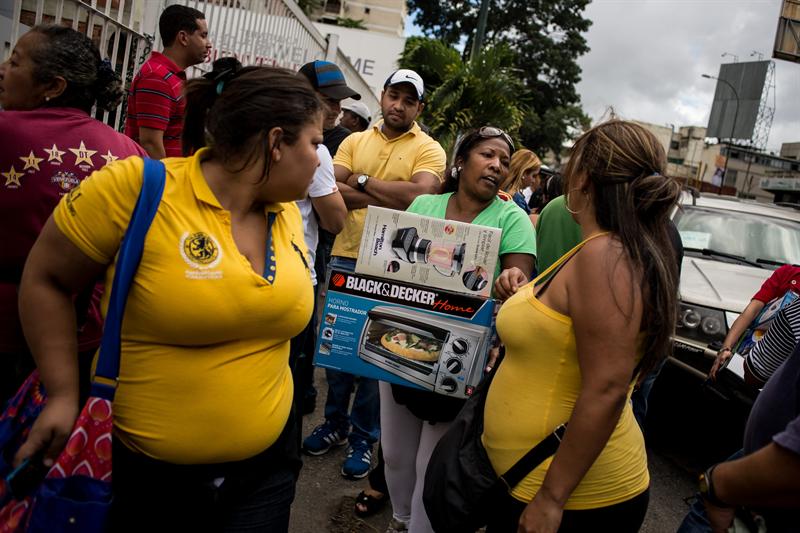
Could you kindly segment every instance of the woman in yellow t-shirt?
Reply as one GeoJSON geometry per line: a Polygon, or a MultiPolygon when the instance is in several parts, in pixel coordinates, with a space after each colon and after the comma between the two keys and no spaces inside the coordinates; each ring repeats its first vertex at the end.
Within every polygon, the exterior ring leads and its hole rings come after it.
{"type": "MultiPolygon", "coordinates": [[[[187,115],[206,128],[211,144],[188,158],[165,158],[166,180],[163,196],[145,241],[144,252],[128,296],[121,336],[120,372],[114,403],[112,529],[117,530],[212,531],[240,528],[271,532],[286,531],[298,468],[296,426],[291,413],[293,386],[288,363],[290,339],[304,328],[311,316],[313,301],[300,213],[293,202],[304,197],[318,165],[317,145],[322,142],[322,103],[310,85],[293,73],[263,66],[221,73],[216,79],[196,79],[186,84],[187,115]]],[[[23,277],[20,295],[22,324],[50,399],[16,458],[17,462],[43,450],[48,464],[64,445],[78,412],[75,327],[70,295],[102,276],[110,288],[117,252],[142,185],[143,159],[136,157],[112,163],[94,173],[60,203],[31,251],[23,277]]],[[[108,291],[101,302],[105,315],[109,297],[108,291]]]]}
{"type": "Polygon", "coordinates": [[[662,175],[667,160],[658,140],[644,128],[629,122],[610,120],[590,130],[577,141],[565,170],[566,205],[581,228],[584,240],[529,285],[523,273],[506,270],[497,281],[498,293],[514,293],[504,303],[497,317],[497,330],[507,352],[487,395],[483,442],[496,472],[503,473],[564,422],[569,424],[556,454],[542,463],[510,492],[502,504],[495,509],[487,531],[544,533],[596,531],[637,532],[647,510],[649,479],[643,437],[633,416],[629,399],[637,373],[646,374],[666,356],[675,322],[677,288],[677,264],[667,231],[668,217],[681,191],[678,182],[662,175]]]}

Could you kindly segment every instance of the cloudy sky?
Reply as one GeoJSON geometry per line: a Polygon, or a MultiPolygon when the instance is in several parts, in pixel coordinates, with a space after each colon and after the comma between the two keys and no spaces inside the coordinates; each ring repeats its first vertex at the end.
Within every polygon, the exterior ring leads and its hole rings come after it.
{"type": "MultiPolygon", "coordinates": [[[[735,60],[730,55],[722,57],[724,53],[735,54],[739,61],[755,60],[754,51],[761,52],[764,58],[771,57],[781,0],[593,0],[584,15],[594,22],[586,36],[591,51],[578,60],[583,72],[582,81],[578,86],[584,109],[595,120],[611,105],[623,117],[659,124],[706,126],[715,88],[715,81],[702,78],[703,73],[718,75],[720,63],[735,60]]],[[[778,150],[781,142],[800,141],[800,64],[775,59],[776,87],[775,114],[767,148],[778,150]]]]}
{"type": "MultiPolygon", "coordinates": [[[[586,36],[591,51],[578,60],[583,72],[578,88],[585,112],[597,121],[611,105],[621,117],[659,124],[706,126],[715,89],[715,81],[702,78],[700,74],[718,75],[720,63],[733,61],[731,54],[738,56],[738,61],[757,60],[756,50],[766,59],[771,58],[781,0],[593,0],[584,15],[594,22],[586,36]]],[[[782,142],[800,141],[800,64],[775,59],[776,86],[775,115],[768,143],[768,149],[778,151],[782,142]]],[[[418,34],[420,30],[410,23],[407,34],[418,34]]]]}

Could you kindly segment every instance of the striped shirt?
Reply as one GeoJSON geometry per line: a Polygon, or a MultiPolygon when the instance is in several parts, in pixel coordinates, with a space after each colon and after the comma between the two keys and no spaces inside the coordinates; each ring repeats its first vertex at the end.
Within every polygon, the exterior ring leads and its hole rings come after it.
{"type": "Polygon", "coordinates": [[[139,127],[145,127],[164,131],[163,142],[167,158],[183,156],[181,138],[185,105],[183,94],[183,84],[187,75],[175,63],[161,53],[153,51],[149,59],[144,63],[131,84],[125,126],[125,134],[139,143],[139,127]]]}
{"type": "Polygon", "coordinates": [[[766,382],[778,368],[792,353],[800,340],[800,298],[780,311],[775,317],[763,338],[756,343],[745,359],[748,368],[754,376],[766,382]]]}

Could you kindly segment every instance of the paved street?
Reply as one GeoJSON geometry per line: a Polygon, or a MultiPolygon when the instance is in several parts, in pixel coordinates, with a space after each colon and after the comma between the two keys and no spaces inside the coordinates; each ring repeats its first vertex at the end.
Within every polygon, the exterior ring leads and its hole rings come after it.
{"type": "MultiPolygon", "coordinates": [[[[651,417],[648,423],[648,450],[652,483],[650,504],[642,533],[670,533],[675,531],[687,509],[684,498],[694,493],[695,475],[690,472],[704,467],[708,461],[725,457],[730,447],[736,446],[735,442],[720,444],[714,441],[713,434],[722,435],[730,441],[736,439],[737,427],[730,409],[725,417],[726,406],[709,399],[695,380],[688,379],[668,365],[653,391],[651,417]],[[703,423],[710,413],[721,411],[722,415],[714,417],[715,423],[703,423]],[[698,407],[698,403],[705,405],[706,409],[698,407]]],[[[383,513],[367,520],[361,520],[354,516],[352,510],[355,496],[366,485],[366,481],[354,482],[343,479],[339,471],[345,453],[344,446],[322,457],[305,457],[305,466],[302,472],[293,509],[290,531],[294,533],[326,532],[343,533],[383,533],[391,517],[388,505],[383,513]]],[[[321,391],[316,412],[305,420],[305,435],[321,420],[322,402],[324,398],[324,373],[317,370],[317,381],[321,391]]]]}

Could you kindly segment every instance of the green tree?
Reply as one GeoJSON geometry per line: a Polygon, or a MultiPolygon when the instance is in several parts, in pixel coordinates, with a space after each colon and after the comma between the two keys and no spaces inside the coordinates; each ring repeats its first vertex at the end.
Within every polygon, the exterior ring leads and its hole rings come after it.
{"type": "Polygon", "coordinates": [[[449,153],[458,134],[469,128],[488,124],[503,128],[517,138],[526,111],[520,100],[523,89],[518,73],[514,69],[514,54],[507,45],[501,43],[485,48],[474,61],[464,61],[457,50],[439,40],[421,37],[410,37],[407,41],[399,62],[400,68],[410,68],[422,75],[426,85],[426,107],[420,119],[449,153]]]}
{"type": "Polygon", "coordinates": [[[322,0],[296,0],[297,5],[299,6],[306,15],[310,15],[313,11],[322,6],[322,0]]]}
{"type": "MultiPolygon", "coordinates": [[[[580,68],[577,64],[577,58],[589,50],[583,35],[592,23],[581,15],[590,0],[489,0],[489,14],[485,39],[487,46],[505,44],[514,52],[513,61],[519,80],[524,86],[520,102],[527,111],[519,133],[523,144],[537,151],[552,150],[557,154],[574,129],[584,129],[590,121],[582,111],[576,85],[580,80],[580,68]]],[[[409,10],[415,18],[415,22],[427,36],[435,36],[448,45],[464,44],[465,54],[470,50],[478,19],[480,0],[407,0],[409,10]]]]}
{"type": "Polygon", "coordinates": [[[350,28],[361,29],[366,30],[367,28],[364,23],[362,19],[354,19],[346,17],[337,17],[337,25],[340,26],[350,28]]]}

